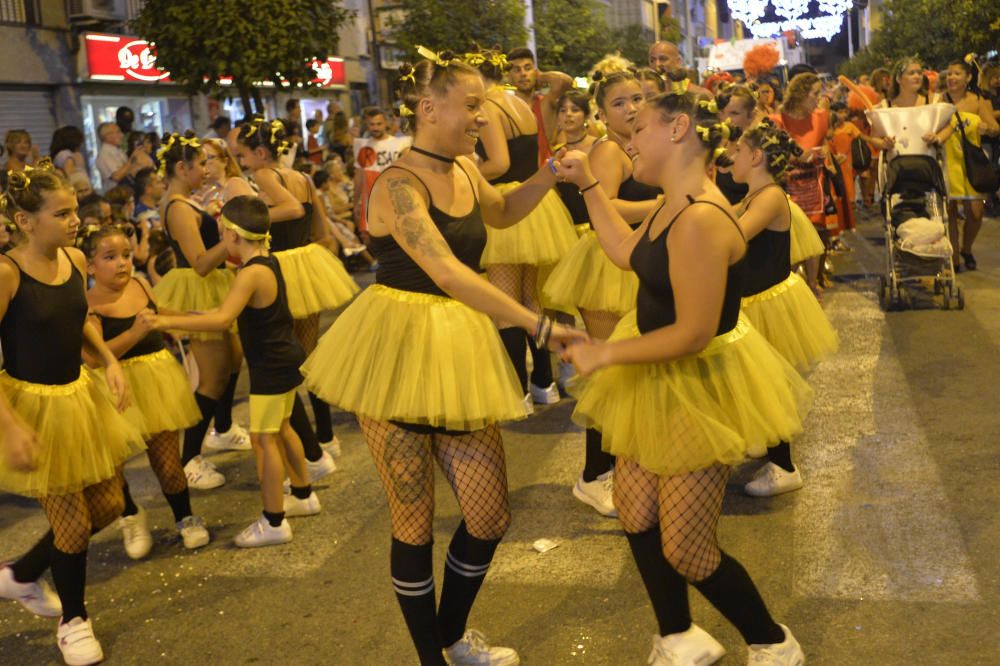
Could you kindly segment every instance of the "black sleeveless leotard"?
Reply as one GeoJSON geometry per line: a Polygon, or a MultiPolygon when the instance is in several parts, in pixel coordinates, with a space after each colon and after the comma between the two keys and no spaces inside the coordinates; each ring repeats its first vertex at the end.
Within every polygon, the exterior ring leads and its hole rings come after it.
{"type": "MultiPolygon", "coordinates": [[[[310,241],[311,226],[313,215],[313,206],[311,198],[308,202],[298,202],[303,206],[304,212],[301,217],[280,222],[272,223],[270,228],[271,240],[270,248],[272,252],[288,250],[308,245],[310,241]]],[[[278,169],[272,169],[281,182],[282,186],[287,188],[284,178],[278,169]]]]}
{"type": "Polygon", "coordinates": [[[786,280],[790,273],[790,229],[783,231],[763,230],[748,242],[748,247],[746,256],[747,268],[744,296],[751,296],[762,292],[786,280]]]}
{"type": "MultiPolygon", "coordinates": [[[[118,359],[122,361],[135,357],[155,353],[166,348],[165,342],[162,332],[153,330],[149,332],[138,342],[118,359]]],[[[102,315],[97,315],[101,319],[103,340],[108,341],[114,339],[131,328],[135,321],[137,314],[129,317],[114,317],[102,315]]],[[[147,295],[147,302],[146,307],[157,313],[156,305],[147,295]]]]}
{"type": "MultiPolygon", "coordinates": [[[[199,233],[203,244],[206,250],[210,249],[222,241],[218,229],[218,223],[212,215],[188,202],[180,199],[175,199],[168,202],[164,210],[163,225],[169,243],[175,254],[177,268],[191,268],[190,264],[182,251],[180,246],[174,239],[170,232],[169,225],[169,208],[174,204],[179,202],[190,206],[199,216],[199,233]]],[[[223,262],[219,267],[225,266],[223,262]]]]}
{"type": "MultiPolygon", "coordinates": [[[[509,155],[509,168],[504,174],[489,181],[492,184],[515,182],[523,182],[529,179],[538,169],[538,133],[522,134],[514,118],[499,104],[492,100],[487,100],[498,108],[507,118],[510,123],[514,136],[506,141],[509,155]]],[[[485,160],[489,160],[482,142],[477,142],[475,151],[485,160]]]]}

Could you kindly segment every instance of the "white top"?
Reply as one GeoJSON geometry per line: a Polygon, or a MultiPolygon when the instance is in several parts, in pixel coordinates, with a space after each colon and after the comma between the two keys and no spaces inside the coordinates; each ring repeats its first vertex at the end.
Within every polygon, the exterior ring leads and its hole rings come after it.
{"type": "Polygon", "coordinates": [[[102,143],[96,161],[96,165],[102,179],[103,189],[105,192],[117,186],[119,183],[111,178],[111,174],[117,171],[128,162],[128,157],[124,151],[119,147],[108,143],[102,143]]]}

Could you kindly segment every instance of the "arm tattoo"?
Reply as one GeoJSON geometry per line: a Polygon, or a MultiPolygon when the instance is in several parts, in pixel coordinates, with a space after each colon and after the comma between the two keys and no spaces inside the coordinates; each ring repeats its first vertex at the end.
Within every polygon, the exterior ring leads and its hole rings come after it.
{"type": "Polygon", "coordinates": [[[388,187],[390,196],[394,211],[397,215],[402,216],[415,211],[417,207],[413,197],[412,189],[406,178],[397,178],[389,180],[388,187]]]}
{"type": "Polygon", "coordinates": [[[428,234],[425,224],[416,213],[419,209],[418,205],[414,200],[412,189],[405,178],[389,180],[388,187],[394,211],[397,217],[397,228],[407,245],[427,256],[436,258],[449,255],[450,250],[445,242],[428,234]]]}

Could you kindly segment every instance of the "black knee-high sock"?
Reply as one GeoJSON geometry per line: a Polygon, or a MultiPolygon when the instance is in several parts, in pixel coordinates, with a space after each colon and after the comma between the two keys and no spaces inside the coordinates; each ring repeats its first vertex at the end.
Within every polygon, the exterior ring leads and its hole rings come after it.
{"type": "Polygon", "coordinates": [[[123,480],[122,486],[122,490],[124,498],[124,509],[121,515],[125,517],[137,515],[139,511],[138,507],[135,503],[131,495],[128,482],[123,480]]]}
{"type": "Polygon", "coordinates": [[[290,424],[293,429],[301,440],[306,460],[310,462],[317,462],[322,456],[323,452],[319,444],[319,441],[308,419],[308,415],[297,392],[294,399],[292,412],[290,418],[290,424]]]}
{"type": "Polygon", "coordinates": [[[393,588],[422,666],[446,666],[442,652],[443,647],[437,620],[433,574],[432,549],[433,544],[415,545],[407,544],[393,538],[391,545],[390,565],[393,588]]]}
{"type": "Polygon", "coordinates": [[[627,539],[657,620],[661,636],[687,631],[692,623],[688,597],[687,582],[664,558],[659,525],[641,533],[626,533],[627,539]]]}
{"type": "Polygon", "coordinates": [[[217,401],[213,399],[196,392],[195,399],[199,407],[202,418],[198,423],[185,431],[181,458],[182,466],[186,464],[201,453],[202,442],[215,412],[217,401]]]}
{"type": "Polygon", "coordinates": [[[791,459],[790,446],[789,442],[782,441],[778,445],[767,449],[767,454],[768,460],[786,471],[791,472],[795,472],[795,467],[791,459]]]}
{"type": "Polygon", "coordinates": [[[63,608],[63,622],[67,622],[76,617],[86,620],[87,616],[84,599],[85,595],[87,559],[87,550],[80,553],[66,553],[53,546],[51,550],[51,573],[55,587],[63,608]]]}
{"type": "Polygon", "coordinates": [[[170,507],[174,517],[175,522],[179,522],[184,518],[193,515],[191,507],[189,488],[183,490],[174,494],[164,494],[165,499],[170,507]]]}
{"type": "Polygon", "coordinates": [[[529,349],[531,353],[533,361],[533,367],[531,375],[531,383],[540,388],[548,388],[554,381],[553,377],[551,355],[547,348],[539,349],[532,337],[526,335],[529,349]]]}
{"type": "Polygon", "coordinates": [[[319,442],[328,442],[332,441],[334,436],[332,428],[331,411],[330,406],[317,396],[317,395],[310,391],[308,395],[313,410],[316,434],[319,442]]]}
{"type": "Polygon", "coordinates": [[[749,575],[740,563],[723,552],[719,567],[709,576],[703,580],[693,584],[704,597],[725,617],[738,629],[747,644],[771,644],[783,642],[785,638],[783,630],[774,621],[749,575]]]}
{"type": "Polygon", "coordinates": [[[54,539],[54,532],[50,529],[31,549],[15,562],[10,565],[16,582],[23,583],[37,581],[50,566],[50,557],[54,539]]]}
{"type": "Polygon", "coordinates": [[[513,327],[499,329],[499,334],[502,342],[514,367],[523,392],[527,393],[527,366],[526,362],[527,342],[527,335],[523,329],[513,327]]]}
{"type": "Polygon", "coordinates": [[[613,468],[615,463],[615,456],[603,451],[602,446],[602,437],[600,431],[588,428],[585,432],[585,464],[582,475],[584,482],[592,482],[613,468]]]}
{"type": "Polygon", "coordinates": [[[500,540],[482,540],[469,535],[463,520],[456,531],[449,546],[444,575],[444,580],[438,614],[442,643],[445,647],[450,646],[463,637],[470,611],[488,570],[500,540]]]}
{"type": "Polygon", "coordinates": [[[239,375],[239,371],[231,374],[224,392],[217,402],[214,414],[214,428],[217,433],[224,433],[229,431],[232,426],[232,412],[236,387],[239,375]]]}

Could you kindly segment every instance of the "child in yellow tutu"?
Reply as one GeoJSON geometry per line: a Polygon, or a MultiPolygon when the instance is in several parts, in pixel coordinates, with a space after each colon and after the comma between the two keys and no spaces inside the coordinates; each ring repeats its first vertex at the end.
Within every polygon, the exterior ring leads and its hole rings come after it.
{"type": "Polygon", "coordinates": [[[263,503],[263,514],[234,539],[238,547],[255,547],[287,543],[292,540],[292,531],[285,517],[313,515],[320,511],[320,502],[312,489],[301,442],[289,422],[296,390],[303,380],[298,368],[306,357],[295,335],[280,264],[268,251],[270,222],[267,206],[260,198],[242,195],[232,198],[222,209],[223,240],[231,256],[239,258],[241,267],[231,290],[217,311],[211,313],[184,315],[154,315],[154,328],[205,331],[227,331],[236,321],[250,374],[250,433],[256,459],[263,503]],[[282,489],[286,468],[291,482],[291,495],[284,497],[282,489]]]}
{"type": "MultiPolygon", "coordinates": [[[[144,310],[158,311],[151,288],[142,278],[131,276],[132,249],[121,226],[109,225],[98,227],[87,227],[81,231],[81,248],[88,260],[88,271],[94,283],[87,293],[92,320],[111,350],[119,359],[130,388],[134,405],[125,414],[144,435],[150,464],[168,504],[185,548],[194,549],[207,545],[209,537],[204,521],[192,512],[188,484],[180,461],[178,431],[191,427],[201,419],[184,369],[166,347],[162,334],[152,329],[151,322],[144,310]]],[[[146,512],[133,501],[127,481],[123,485],[125,508],[120,521],[126,553],[133,559],[145,558],[152,546],[152,538],[147,525],[146,512]]]]}
{"type": "MultiPolygon", "coordinates": [[[[742,301],[743,314],[783,357],[801,372],[805,372],[822,358],[836,350],[838,343],[837,335],[812,291],[798,274],[790,271],[791,210],[786,196],[778,182],[801,150],[786,132],[765,121],[744,133],[732,153],[734,180],[749,185],[749,193],[739,207],[739,224],[748,241],[747,278],[742,301]]],[[[799,489],[802,485],[801,473],[792,462],[789,441],[768,448],[768,461],[745,487],[747,493],[756,496],[771,496],[799,489]]]]}
{"type": "Polygon", "coordinates": [[[84,603],[88,545],[91,535],[114,521],[123,511],[119,466],[143,449],[142,436],[119,412],[129,404],[128,388],[121,366],[96,329],[87,322],[86,260],[73,246],[79,224],[75,191],[48,167],[8,173],[9,189],[0,199],[0,208],[17,224],[18,246],[0,258],[0,343],[4,353],[0,385],[18,419],[0,438],[12,435],[13,445],[32,430],[38,438],[33,464],[10,466],[6,457],[0,459],[0,491],[38,498],[52,528],[20,561],[0,567],[0,597],[19,600],[30,612],[47,617],[62,617],[56,638],[66,664],[90,664],[103,660],[103,651],[93,632],[84,603]],[[104,380],[80,364],[84,349],[105,366],[104,380]],[[59,598],[55,598],[39,578],[50,567],[59,598]]]}
{"type": "Polygon", "coordinates": [[[616,506],[660,626],[649,664],[715,663],[726,651],[715,639],[692,623],[687,598],[687,584],[695,586],[740,632],[750,649],[749,663],[801,665],[802,651],[789,629],[774,622],[746,570],[718,546],[717,528],[730,467],[799,431],[811,392],[792,367],[739,315],[746,259],[746,244],[726,201],[705,171],[713,156],[722,161],[729,132],[711,103],[685,92],[651,99],[635,118],[631,143],[636,179],[664,187],[665,200],[636,231],[629,228],[597,182],[584,155],[570,152],[557,162],[558,173],[584,192],[602,246],[616,265],[635,269],[639,282],[636,311],[623,318],[608,342],[573,345],[564,352],[584,378],[574,417],[584,425],[602,430],[605,449],[617,455],[614,490],[616,506]]]}

